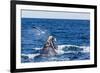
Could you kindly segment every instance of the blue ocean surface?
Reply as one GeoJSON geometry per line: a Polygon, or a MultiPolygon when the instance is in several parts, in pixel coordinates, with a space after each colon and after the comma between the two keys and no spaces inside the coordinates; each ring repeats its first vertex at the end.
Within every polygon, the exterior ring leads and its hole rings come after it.
{"type": "Polygon", "coordinates": [[[90,53],[89,49],[90,43],[90,20],[85,20],[69,19],[53,19],[37,18],[21,18],[21,61],[22,63],[35,62],[40,62],[57,61],[66,61],[83,60],[89,60],[90,58],[90,53]],[[51,57],[41,57],[39,56],[40,52],[40,51],[43,47],[49,35],[51,35],[55,37],[57,41],[56,40],[56,45],[58,45],[58,51],[57,49],[58,55],[51,57]]]}

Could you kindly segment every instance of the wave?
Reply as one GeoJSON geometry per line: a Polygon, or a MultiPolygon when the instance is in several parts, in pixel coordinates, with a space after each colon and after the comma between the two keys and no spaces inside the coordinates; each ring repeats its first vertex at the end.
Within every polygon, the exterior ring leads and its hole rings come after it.
{"type": "Polygon", "coordinates": [[[38,55],[40,55],[40,50],[43,48],[35,48],[31,49],[31,53],[29,51],[25,51],[30,53],[26,53],[22,52],[21,56],[22,60],[21,58],[22,63],[25,62],[37,62],[52,61],[60,61],[75,60],[83,60],[91,58],[90,57],[90,53],[89,55],[90,49],[90,47],[88,46],[84,46],[70,45],[58,45],[58,49],[56,50],[57,54],[57,55],[53,57],[43,58],[42,58],[38,55]],[[32,53],[33,50],[35,52],[32,53]]]}
{"type": "Polygon", "coordinates": [[[88,46],[83,46],[71,45],[59,45],[58,48],[57,52],[60,53],[64,52],[62,53],[72,52],[80,52],[78,51],[83,52],[89,52],[90,47],[88,46]]]}

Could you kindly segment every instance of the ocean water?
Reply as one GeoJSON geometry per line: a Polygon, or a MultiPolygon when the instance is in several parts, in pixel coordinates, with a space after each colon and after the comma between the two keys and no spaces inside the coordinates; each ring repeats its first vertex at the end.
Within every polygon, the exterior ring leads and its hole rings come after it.
{"type": "Polygon", "coordinates": [[[90,21],[88,20],[84,20],[68,19],[48,19],[42,18],[44,19],[40,18],[21,18],[21,61],[22,63],[35,62],[39,62],[56,61],[67,61],[82,60],[86,60],[90,59],[90,51],[89,53],[90,47],[89,49],[90,43],[90,21]],[[41,57],[39,56],[40,52],[40,51],[43,47],[47,39],[49,35],[51,35],[56,38],[56,45],[58,45],[58,51],[57,49],[58,55],[51,57],[45,57],[47,58],[41,57]]]}

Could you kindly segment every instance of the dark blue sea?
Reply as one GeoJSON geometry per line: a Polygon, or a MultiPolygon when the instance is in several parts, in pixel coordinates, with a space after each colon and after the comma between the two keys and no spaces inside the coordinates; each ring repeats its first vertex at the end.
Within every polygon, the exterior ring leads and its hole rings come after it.
{"type": "Polygon", "coordinates": [[[90,47],[90,22],[89,20],[85,20],[69,19],[53,19],[37,18],[21,18],[21,61],[22,63],[35,62],[40,62],[57,61],[66,61],[83,60],[89,60],[90,58],[89,45],[90,47]],[[57,56],[45,58],[38,57],[38,56],[40,53],[40,51],[43,47],[47,39],[49,35],[51,35],[56,38],[56,45],[58,45],[58,52],[59,52],[57,56]]]}

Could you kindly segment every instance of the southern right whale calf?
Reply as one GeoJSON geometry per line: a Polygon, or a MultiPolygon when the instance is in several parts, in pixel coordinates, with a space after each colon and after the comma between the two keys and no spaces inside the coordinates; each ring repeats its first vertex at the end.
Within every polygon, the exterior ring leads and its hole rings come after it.
{"type": "Polygon", "coordinates": [[[56,49],[57,51],[57,45],[55,45],[56,38],[52,37],[54,36],[49,36],[46,41],[41,51],[40,56],[46,57],[50,56],[54,56],[57,55],[56,49]]]}

